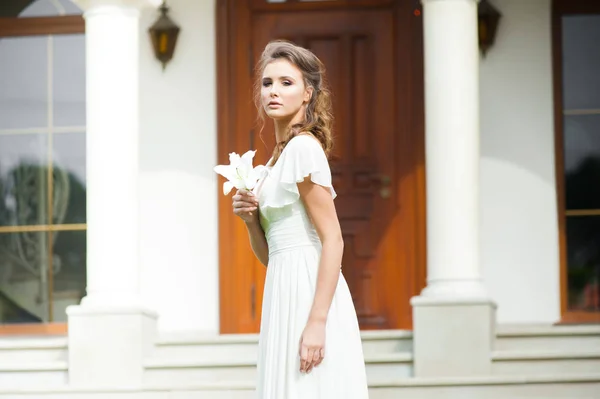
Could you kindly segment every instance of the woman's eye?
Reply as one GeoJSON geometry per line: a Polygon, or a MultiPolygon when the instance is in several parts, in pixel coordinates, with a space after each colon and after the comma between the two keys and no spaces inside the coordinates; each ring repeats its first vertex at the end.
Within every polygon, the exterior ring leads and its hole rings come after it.
{"type": "Polygon", "coordinates": [[[268,87],[271,83],[272,82],[263,82],[263,87],[268,87]]]}
{"type": "Polygon", "coordinates": [[[284,81],[283,84],[285,86],[290,86],[292,83],[288,81],[284,81]]]}

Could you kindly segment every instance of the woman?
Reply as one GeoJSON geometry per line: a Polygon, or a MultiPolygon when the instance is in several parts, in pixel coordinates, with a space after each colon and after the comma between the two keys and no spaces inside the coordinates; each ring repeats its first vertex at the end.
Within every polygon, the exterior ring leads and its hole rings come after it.
{"type": "Polygon", "coordinates": [[[356,314],[347,284],[341,272],[343,240],[333,200],[335,196],[327,156],[332,147],[330,95],[324,83],[324,66],[310,51],[287,42],[275,41],[266,46],[259,64],[255,90],[256,104],[262,120],[266,116],[273,119],[277,145],[267,166],[268,174],[257,185],[254,192],[238,191],[233,197],[233,212],[245,221],[254,255],[267,267],[259,344],[257,393],[259,399],[366,399],[368,394],[361,338],[356,314]]]}

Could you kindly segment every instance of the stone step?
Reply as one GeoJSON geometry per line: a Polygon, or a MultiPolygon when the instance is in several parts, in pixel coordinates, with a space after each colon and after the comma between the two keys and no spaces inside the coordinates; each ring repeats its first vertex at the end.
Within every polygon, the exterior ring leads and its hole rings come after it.
{"type": "Polygon", "coordinates": [[[5,359],[0,358],[0,390],[16,390],[29,388],[33,386],[42,387],[45,389],[49,389],[66,387],[68,380],[68,366],[66,361],[58,361],[46,362],[42,361],[36,362],[6,362],[5,359]]]}
{"type": "MultiPolygon", "coordinates": [[[[180,387],[203,382],[256,381],[256,365],[258,346],[258,334],[248,334],[246,335],[224,335],[207,337],[163,336],[159,341],[150,359],[145,364],[145,381],[152,386],[157,387],[176,386],[180,387]]],[[[362,331],[363,349],[367,366],[367,374],[369,381],[378,381],[393,378],[409,378],[412,374],[412,332],[393,330],[389,331],[362,331]]]]}
{"type": "Polygon", "coordinates": [[[495,343],[494,350],[498,352],[511,351],[519,351],[517,352],[530,351],[536,352],[545,351],[600,351],[600,325],[556,326],[543,325],[541,326],[501,326],[497,327],[497,336],[495,343]]]}
{"type": "Polygon", "coordinates": [[[492,371],[494,375],[526,375],[530,376],[541,375],[570,375],[600,371],[600,351],[596,350],[584,351],[569,350],[559,351],[500,351],[492,353],[492,371]]]}
{"type": "MultiPolygon", "coordinates": [[[[598,399],[600,390],[600,373],[573,376],[561,376],[526,377],[520,376],[481,378],[419,379],[398,379],[371,385],[369,395],[370,399],[395,399],[399,398],[422,399],[435,399],[439,397],[446,399],[577,399],[598,399]]],[[[67,388],[43,389],[33,386],[17,390],[0,387],[0,399],[96,399],[100,398],[123,399],[255,399],[255,389],[253,384],[238,382],[221,383],[217,382],[210,382],[184,388],[160,389],[161,388],[127,389],[80,390],[67,388]]]]}
{"type": "MultiPolygon", "coordinates": [[[[146,362],[144,380],[147,385],[155,388],[174,387],[190,387],[200,383],[221,382],[226,383],[230,382],[243,381],[251,383],[256,380],[256,361],[255,357],[245,359],[240,356],[234,358],[217,357],[209,359],[184,362],[180,361],[153,360],[146,362]]],[[[412,355],[408,353],[393,353],[389,354],[372,355],[365,357],[368,383],[376,383],[401,378],[410,378],[412,374],[412,355]]]]}
{"type": "MultiPolygon", "coordinates": [[[[152,359],[172,361],[191,362],[204,359],[222,358],[229,359],[241,358],[246,359],[256,359],[258,342],[258,334],[247,334],[235,335],[231,334],[206,337],[190,336],[164,336],[160,338],[154,350],[152,359]]],[[[376,355],[383,355],[393,353],[412,353],[412,332],[399,330],[389,330],[387,331],[366,331],[361,333],[363,342],[363,349],[365,356],[376,355]]]]}
{"type": "Polygon", "coordinates": [[[58,361],[66,361],[68,357],[67,350],[67,338],[60,336],[48,336],[46,337],[3,337],[0,340],[0,363],[5,365],[16,364],[44,363],[58,361]]]}

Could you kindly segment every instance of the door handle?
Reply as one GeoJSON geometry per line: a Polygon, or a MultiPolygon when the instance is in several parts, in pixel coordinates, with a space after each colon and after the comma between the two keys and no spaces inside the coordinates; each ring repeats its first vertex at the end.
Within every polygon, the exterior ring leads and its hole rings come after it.
{"type": "Polygon", "coordinates": [[[390,190],[391,182],[391,178],[389,175],[380,174],[376,175],[375,174],[375,179],[379,184],[379,191],[381,198],[388,199],[391,195],[391,188],[390,190]]]}
{"type": "Polygon", "coordinates": [[[379,178],[380,184],[385,187],[390,186],[391,182],[391,180],[390,176],[386,175],[380,175],[379,178]]]}

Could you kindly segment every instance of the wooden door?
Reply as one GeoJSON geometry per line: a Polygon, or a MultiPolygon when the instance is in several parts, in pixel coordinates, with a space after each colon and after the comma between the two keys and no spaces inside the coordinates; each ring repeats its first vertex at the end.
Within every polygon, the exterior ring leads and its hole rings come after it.
{"type": "MultiPolygon", "coordinates": [[[[331,162],[335,188],[339,195],[336,202],[345,242],[345,249],[342,269],[350,287],[362,329],[411,328],[410,297],[416,295],[424,285],[424,214],[422,61],[420,19],[415,15],[412,0],[339,1],[270,3],[264,0],[249,0],[229,9],[228,17],[239,21],[226,31],[234,45],[246,48],[246,63],[230,63],[240,59],[241,51],[230,50],[223,79],[228,79],[227,106],[220,100],[221,110],[229,114],[229,120],[221,113],[220,126],[228,131],[219,144],[219,160],[230,151],[246,151],[249,146],[258,150],[256,162],[263,163],[268,160],[274,141],[272,126],[268,125],[259,139],[254,126],[255,111],[248,106],[252,80],[251,68],[256,64],[266,44],[272,39],[288,39],[311,50],[325,63],[330,88],[333,92],[335,147],[331,162]]],[[[230,199],[222,199],[220,216],[221,298],[221,332],[258,332],[265,268],[252,258],[243,224],[231,217],[230,199]]]]}

